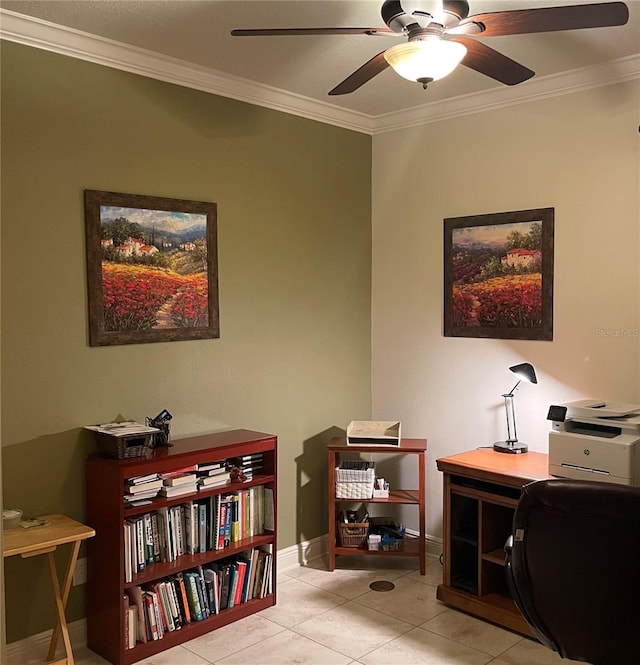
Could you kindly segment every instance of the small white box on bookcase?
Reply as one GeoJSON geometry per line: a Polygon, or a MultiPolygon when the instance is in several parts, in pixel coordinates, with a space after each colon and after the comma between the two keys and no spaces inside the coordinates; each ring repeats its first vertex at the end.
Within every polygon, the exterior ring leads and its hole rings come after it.
{"type": "Polygon", "coordinates": [[[347,426],[346,441],[347,445],[365,445],[378,446],[382,445],[393,446],[399,446],[401,438],[401,423],[398,421],[353,421],[347,426]]]}

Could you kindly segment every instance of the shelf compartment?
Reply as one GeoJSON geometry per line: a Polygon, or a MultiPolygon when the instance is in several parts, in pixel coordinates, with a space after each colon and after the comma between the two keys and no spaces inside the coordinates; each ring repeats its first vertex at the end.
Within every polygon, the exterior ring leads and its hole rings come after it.
{"type": "Polygon", "coordinates": [[[218,614],[206,618],[201,621],[184,626],[179,630],[166,633],[162,639],[138,644],[133,648],[124,651],[123,664],[128,665],[154,655],[195,638],[275,605],[275,594],[270,594],[261,599],[253,599],[228,609],[223,610],[218,614]]]}
{"type": "Polygon", "coordinates": [[[255,486],[263,485],[268,487],[273,485],[275,481],[275,477],[271,475],[265,475],[263,476],[255,476],[251,481],[245,482],[233,482],[220,487],[197,491],[196,492],[175,497],[166,498],[162,497],[155,497],[151,499],[151,503],[139,506],[124,508],[124,518],[132,517],[137,515],[155,511],[162,507],[167,507],[222,494],[232,493],[255,486]]]}
{"type": "Polygon", "coordinates": [[[223,559],[264,544],[271,544],[274,540],[272,534],[265,534],[240,541],[238,541],[223,549],[217,550],[209,550],[203,553],[182,555],[172,562],[160,562],[147,565],[144,571],[133,575],[133,581],[124,583],[125,589],[145,584],[158,579],[171,576],[183,571],[192,569],[202,565],[223,559]]]}
{"type": "Polygon", "coordinates": [[[336,503],[355,503],[359,502],[366,503],[381,503],[404,504],[419,504],[420,502],[418,490],[397,489],[397,490],[389,490],[389,497],[381,498],[356,499],[350,498],[335,498],[336,503]]]}

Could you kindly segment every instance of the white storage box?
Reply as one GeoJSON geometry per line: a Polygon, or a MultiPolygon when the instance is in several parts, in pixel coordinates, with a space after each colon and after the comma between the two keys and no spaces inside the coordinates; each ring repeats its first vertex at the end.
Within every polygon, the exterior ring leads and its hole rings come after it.
{"type": "Polygon", "coordinates": [[[401,423],[397,421],[353,421],[347,426],[346,445],[380,445],[399,446],[401,438],[401,423]]]}
{"type": "Polygon", "coordinates": [[[343,461],[340,467],[335,468],[336,487],[335,494],[336,498],[343,499],[369,499],[372,497],[375,478],[375,466],[373,462],[364,462],[368,467],[364,469],[358,468],[348,468],[348,462],[343,461]]]}

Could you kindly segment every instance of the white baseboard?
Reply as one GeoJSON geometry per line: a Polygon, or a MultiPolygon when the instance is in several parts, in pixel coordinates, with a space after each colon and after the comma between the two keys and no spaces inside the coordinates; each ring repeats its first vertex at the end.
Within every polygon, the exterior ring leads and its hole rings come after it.
{"type": "MultiPolygon", "coordinates": [[[[49,630],[6,645],[7,665],[28,665],[45,662],[53,630],[49,630]]],[[[306,565],[315,559],[325,556],[328,551],[328,534],[313,539],[278,551],[277,565],[279,571],[286,572],[287,569],[306,565]]],[[[87,642],[87,635],[86,618],[68,624],[71,644],[74,650],[84,647],[87,642]]],[[[427,555],[433,557],[439,557],[442,551],[442,540],[428,535],[426,539],[426,547],[427,555]]],[[[58,650],[60,654],[62,648],[61,641],[58,650]]],[[[412,536],[417,534],[410,532],[412,536]]]]}

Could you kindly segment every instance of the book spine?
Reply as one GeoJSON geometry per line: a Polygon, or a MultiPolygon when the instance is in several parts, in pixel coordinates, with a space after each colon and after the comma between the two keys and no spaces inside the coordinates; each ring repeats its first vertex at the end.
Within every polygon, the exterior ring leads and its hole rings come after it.
{"type": "Polygon", "coordinates": [[[174,580],[167,580],[165,587],[171,614],[174,624],[175,629],[177,630],[181,628],[183,623],[180,607],[174,582],[174,580]]]}
{"type": "Polygon", "coordinates": [[[201,554],[207,551],[207,505],[204,501],[197,504],[198,528],[198,550],[201,554]]]}
{"type": "Polygon", "coordinates": [[[137,564],[137,572],[144,572],[145,568],[145,543],[144,524],[142,518],[136,518],[135,523],[136,530],[135,534],[136,540],[137,564]]]}
{"type": "Polygon", "coordinates": [[[150,593],[146,592],[144,593],[145,613],[147,624],[147,630],[152,640],[158,640],[159,636],[154,606],[152,597],[150,593]]]}
{"type": "Polygon", "coordinates": [[[230,533],[229,538],[230,542],[237,542],[240,540],[239,525],[239,495],[237,493],[231,496],[231,504],[230,533]]]}
{"type": "Polygon", "coordinates": [[[206,587],[203,575],[203,571],[201,566],[199,566],[198,571],[195,575],[198,586],[199,597],[203,614],[203,618],[208,617],[211,613],[209,604],[208,599],[208,595],[206,591],[206,587]]]}
{"type": "Polygon", "coordinates": [[[176,577],[176,581],[177,587],[176,592],[178,596],[179,603],[181,607],[183,620],[183,624],[187,625],[191,623],[191,615],[187,592],[183,574],[179,572],[176,577]]]}
{"type": "Polygon", "coordinates": [[[158,515],[155,511],[151,516],[152,535],[153,545],[153,562],[155,563],[160,562],[160,543],[158,525],[158,515]]]}
{"type": "Polygon", "coordinates": [[[154,563],[153,544],[153,537],[151,515],[150,513],[145,513],[142,518],[143,520],[145,540],[145,564],[148,565],[154,563]]]}
{"type": "Polygon", "coordinates": [[[129,615],[129,611],[130,607],[129,602],[129,598],[127,594],[124,593],[122,603],[123,604],[122,611],[123,626],[124,646],[125,650],[130,649],[130,636],[129,615]]]}
{"type": "Polygon", "coordinates": [[[195,621],[201,621],[203,618],[202,611],[199,600],[198,587],[195,580],[195,576],[193,572],[187,572],[185,575],[185,585],[187,585],[187,591],[190,609],[192,617],[195,621]]]}

